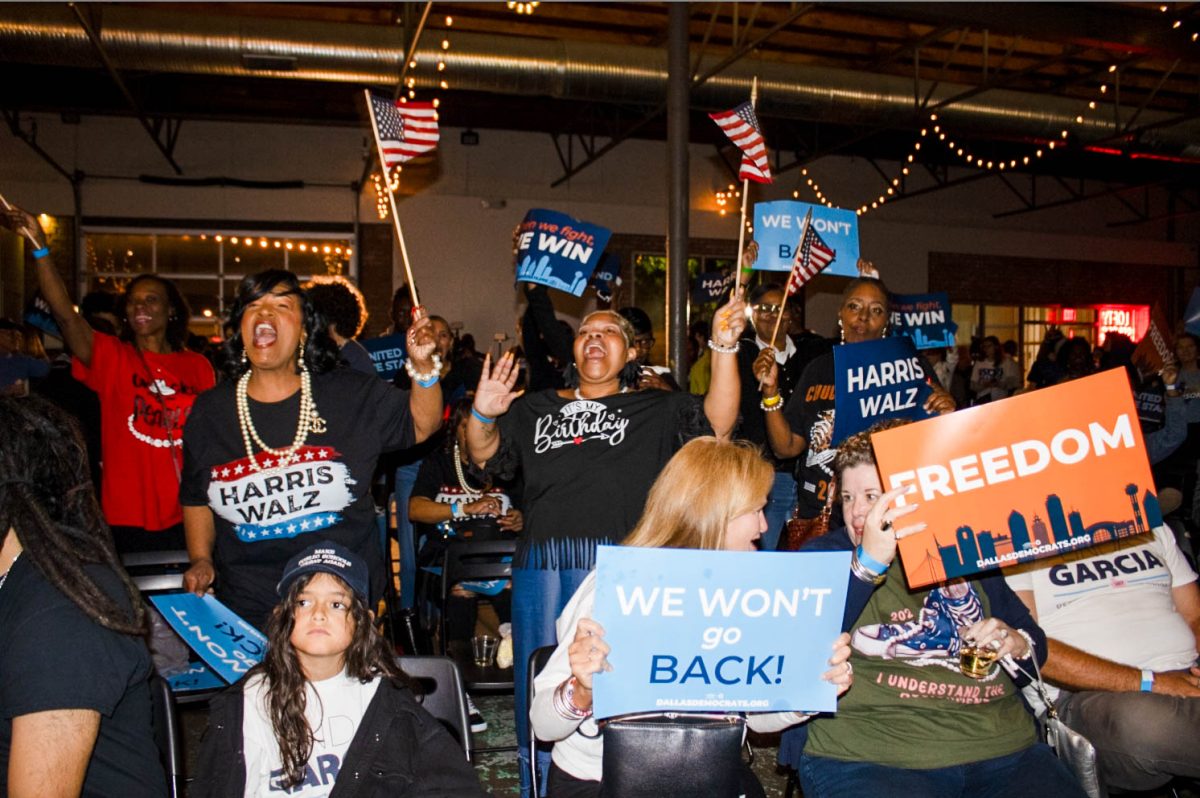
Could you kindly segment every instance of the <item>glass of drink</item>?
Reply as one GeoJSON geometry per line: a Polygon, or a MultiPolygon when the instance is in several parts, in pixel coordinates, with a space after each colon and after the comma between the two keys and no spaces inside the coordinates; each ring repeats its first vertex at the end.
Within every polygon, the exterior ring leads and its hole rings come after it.
{"type": "Polygon", "coordinates": [[[486,667],[492,664],[494,659],[498,644],[498,638],[488,635],[474,635],[471,640],[472,646],[472,652],[474,663],[477,667],[486,667]]]}
{"type": "Polygon", "coordinates": [[[997,649],[987,646],[963,645],[960,651],[960,669],[963,674],[974,679],[981,679],[986,678],[998,656],[997,649]]]}

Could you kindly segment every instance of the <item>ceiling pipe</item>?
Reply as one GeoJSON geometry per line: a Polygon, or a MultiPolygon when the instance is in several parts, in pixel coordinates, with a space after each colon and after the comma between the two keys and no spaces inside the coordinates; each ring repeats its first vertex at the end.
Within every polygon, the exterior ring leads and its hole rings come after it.
{"type": "MultiPolygon", "coordinates": [[[[101,42],[117,68],[124,70],[341,82],[358,85],[392,86],[406,63],[401,30],[394,26],[252,18],[115,5],[102,6],[101,42]]],[[[421,46],[415,58],[429,68],[440,58],[448,65],[444,75],[427,68],[412,72],[419,88],[433,89],[442,76],[451,80],[453,89],[586,101],[658,105],[668,82],[665,49],[453,31],[451,50],[441,51],[440,40],[421,46]]],[[[760,115],[875,127],[912,127],[920,125],[911,78],[746,58],[733,64],[692,91],[692,107],[714,109],[729,107],[748,97],[752,78],[759,77],[760,115]]],[[[1080,125],[1074,121],[1084,104],[1079,100],[996,88],[939,109],[941,123],[957,134],[1057,139],[1064,128],[1086,141],[1111,138],[1119,133],[1110,113],[1097,114],[1080,125]]],[[[86,35],[63,5],[0,3],[0,61],[95,68],[95,57],[86,35]]],[[[1200,152],[1200,119],[1155,129],[1169,114],[1145,111],[1139,116],[1141,146],[1178,153],[1200,152]]],[[[929,98],[932,105],[975,88],[963,84],[938,83],[929,98]]],[[[719,60],[715,57],[701,61],[701,73],[719,60]]],[[[933,83],[923,80],[917,89],[922,97],[933,83]]]]}

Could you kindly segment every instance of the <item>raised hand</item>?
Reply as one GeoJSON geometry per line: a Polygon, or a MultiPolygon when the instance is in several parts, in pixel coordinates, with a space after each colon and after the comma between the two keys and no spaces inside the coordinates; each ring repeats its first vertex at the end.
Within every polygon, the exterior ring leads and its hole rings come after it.
{"type": "Polygon", "coordinates": [[[519,394],[513,390],[517,380],[519,371],[512,351],[506,353],[492,366],[490,352],[485,355],[481,377],[477,386],[473,405],[478,414],[491,418],[505,414],[519,394]]]}
{"type": "Polygon", "coordinates": [[[612,669],[606,658],[611,649],[604,639],[604,629],[600,624],[588,618],[581,618],[575,636],[568,648],[568,657],[572,673],[578,684],[587,690],[589,701],[591,688],[593,674],[612,669]]]}
{"type": "Polygon", "coordinates": [[[895,557],[898,540],[924,530],[927,525],[923,522],[901,527],[894,527],[893,524],[916,510],[919,505],[912,503],[893,508],[892,503],[902,495],[912,490],[913,486],[900,486],[880,495],[867,515],[864,524],[862,543],[864,552],[879,563],[890,564],[895,557]]]}
{"type": "Polygon", "coordinates": [[[730,347],[736,345],[747,322],[745,314],[745,304],[744,299],[745,289],[743,285],[730,299],[726,304],[718,308],[713,318],[711,336],[715,344],[724,347],[730,347]]]}
{"type": "Polygon", "coordinates": [[[37,249],[46,248],[46,239],[39,222],[33,215],[22,209],[5,201],[0,196],[0,225],[25,238],[37,249]]]}
{"type": "Polygon", "coordinates": [[[432,357],[436,349],[436,339],[428,313],[422,308],[414,308],[414,320],[406,335],[406,341],[408,357],[412,360],[414,367],[421,372],[427,371],[432,365],[432,357]]]}
{"type": "Polygon", "coordinates": [[[757,380],[764,397],[774,396],[779,393],[777,383],[779,373],[775,350],[770,347],[764,347],[756,358],[752,366],[752,373],[757,380]]]}

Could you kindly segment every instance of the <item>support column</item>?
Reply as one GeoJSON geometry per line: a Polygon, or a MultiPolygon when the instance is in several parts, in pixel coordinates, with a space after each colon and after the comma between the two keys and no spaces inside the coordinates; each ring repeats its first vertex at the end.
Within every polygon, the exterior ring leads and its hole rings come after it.
{"type": "Polygon", "coordinates": [[[685,2],[669,3],[667,127],[669,211],[667,245],[667,267],[666,326],[668,364],[676,380],[686,390],[687,380],[686,343],[687,327],[686,310],[688,279],[687,263],[689,244],[689,107],[691,78],[689,72],[689,30],[690,5],[685,2]]]}

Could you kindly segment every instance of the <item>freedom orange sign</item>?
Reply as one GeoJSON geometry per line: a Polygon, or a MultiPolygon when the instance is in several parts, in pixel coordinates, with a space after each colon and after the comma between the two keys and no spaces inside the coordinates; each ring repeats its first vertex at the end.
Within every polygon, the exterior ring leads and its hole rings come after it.
{"type": "Polygon", "coordinates": [[[885,489],[908,485],[915,489],[897,502],[920,505],[904,522],[924,521],[927,529],[898,542],[909,587],[915,588],[953,578],[1046,557],[1149,531],[1162,520],[1128,379],[1123,368],[874,434],[871,438],[885,489]]]}

